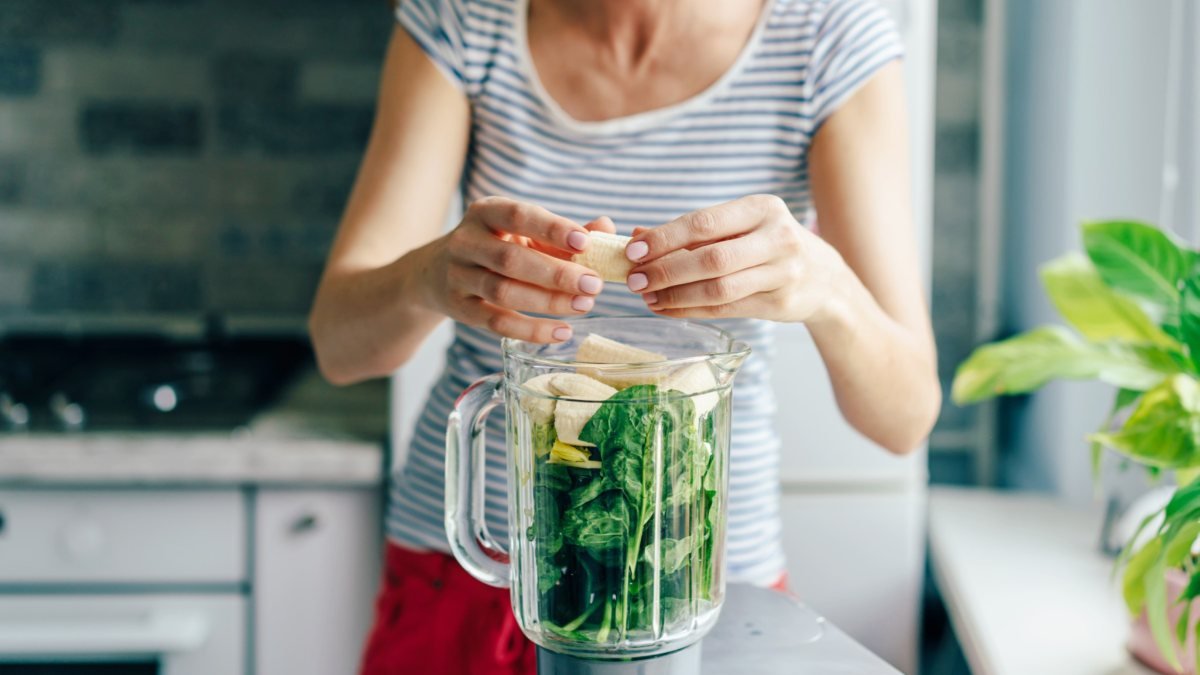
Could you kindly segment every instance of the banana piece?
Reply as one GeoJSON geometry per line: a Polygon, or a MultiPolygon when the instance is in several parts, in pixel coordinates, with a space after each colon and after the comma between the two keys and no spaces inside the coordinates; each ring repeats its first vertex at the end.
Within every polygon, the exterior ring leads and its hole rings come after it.
{"type": "Polygon", "coordinates": [[[590,454],[585,450],[569,445],[559,440],[553,444],[550,453],[550,457],[549,461],[553,463],[583,462],[591,460],[590,454]]]}
{"type": "MultiPolygon", "coordinates": [[[[623,344],[596,334],[590,334],[580,345],[576,354],[576,361],[583,363],[601,363],[624,364],[653,363],[667,360],[664,355],[623,344]]],[[[581,367],[578,372],[620,389],[639,384],[655,384],[662,378],[656,373],[619,373],[581,367]]]]}
{"type": "Polygon", "coordinates": [[[572,260],[577,263],[593,270],[605,281],[624,283],[634,265],[625,255],[625,248],[631,238],[619,235],[593,231],[590,235],[590,241],[585,251],[573,256],[572,260]]]}
{"type": "Polygon", "coordinates": [[[578,400],[558,400],[554,411],[555,427],[558,439],[564,443],[577,446],[594,447],[594,444],[587,443],[579,439],[579,434],[604,401],[616,393],[616,389],[585,375],[577,373],[557,373],[549,381],[550,390],[554,395],[578,400]]]}
{"type": "Polygon", "coordinates": [[[702,417],[714,408],[719,403],[719,393],[713,390],[717,388],[717,382],[708,363],[700,362],[683,367],[670,375],[662,382],[663,389],[674,390],[690,395],[708,392],[692,398],[697,418],[702,417]]]}
{"type": "Polygon", "coordinates": [[[536,424],[542,424],[551,420],[555,412],[555,400],[548,397],[556,395],[549,385],[557,373],[551,373],[537,376],[524,382],[522,387],[536,394],[523,393],[519,394],[520,405],[529,415],[532,422],[536,424]],[[544,393],[545,397],[536,395],[544,393]]]}

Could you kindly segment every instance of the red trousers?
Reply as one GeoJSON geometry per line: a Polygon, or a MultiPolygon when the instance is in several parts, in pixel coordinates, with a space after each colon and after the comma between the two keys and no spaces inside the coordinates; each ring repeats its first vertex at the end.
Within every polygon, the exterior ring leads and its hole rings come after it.
{"type": "MultiPolygon", "coordinates": [[[[438,552],[419,552],[406,549],[389,542],[386,548],[385,569],[382,587],[376,603],[374,626],[367,640],[360,675],[534,675],[536,671],[536,648],[520,631],[513,616],[508,589],[490,587],[474,579],[449,555],[438,552]]],[[[772,587],[786,590],[785,576],[772,587]]]]}

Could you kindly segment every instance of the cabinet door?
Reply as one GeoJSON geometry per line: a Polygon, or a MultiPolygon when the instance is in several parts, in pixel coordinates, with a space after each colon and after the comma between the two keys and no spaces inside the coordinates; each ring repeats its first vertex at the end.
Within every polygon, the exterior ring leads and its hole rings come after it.
{"type": "Polygon", "coordinates": [[[258,491],[256,501],[253,583],[256,672],[260,675],[322,675],[357,672],[358,660],[372,617],[373,601],[380,576],[382,534],[380,522],[381,504],[379,490],[296,490],[275,489],[258,491]]]}
{"type": "Polygon", "coordinates": [[[920,588],[924,557],[925,490],[919,489],[891,491],[815,492],[808,494],[785,494],[782,500],[784,546],[788,561],[789,585],[803,600],[860,643],[906,673],[915,673],[920,588]]]}

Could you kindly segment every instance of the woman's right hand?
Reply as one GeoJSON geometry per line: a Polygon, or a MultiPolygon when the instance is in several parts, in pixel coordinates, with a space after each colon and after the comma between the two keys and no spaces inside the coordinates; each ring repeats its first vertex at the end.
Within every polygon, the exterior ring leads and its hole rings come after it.
{"type": "Polygon", "coordinates": [[[521,312],[566,316],[581,315],[592,309],[595,295],[603,288],[603,282],[592,270],[570,261],[571,256],[587,248],[589,230],[614,232],[612,221],[603,217],[582,227],[541,207],[502,197],[488,197],[471,203],[457,228],[420,250],[427,262],[416,271],[425,279],[425,305],[464,324],[486,328],[500,335],[533,342],[548,343],[567,341],[571,336],[571,326],[560,320],[527,316],[521,312]]]}

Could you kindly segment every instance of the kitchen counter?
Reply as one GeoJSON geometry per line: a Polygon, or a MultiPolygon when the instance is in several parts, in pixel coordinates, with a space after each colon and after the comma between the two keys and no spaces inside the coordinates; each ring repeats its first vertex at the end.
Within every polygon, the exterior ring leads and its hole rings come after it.
{"type": "Polygon", "coordinates": [[[975,675],[1147,675],[1152,672],[1135,662],[1124,649],[1130,625],[1112,571],[1113,560],[1099,553],[1100,510],[1075,507],[1046,496],[993,490],[938,488],[931,490],[929,531],[932,568],[955,632],[975,675]]]}
{"type": "Polygon", "coordinates": [[[0,435],[0,485],[121,484],[167,485],[293,484],[343,486],[378,484],[383,478],[383,443],[387,433],[387,381],[380,380],[343,388],[331,387],[313,370],[300,376],[275,406],[251,420],[247,426],[228,432],[135,432],[21,433],[0,435]]]}

